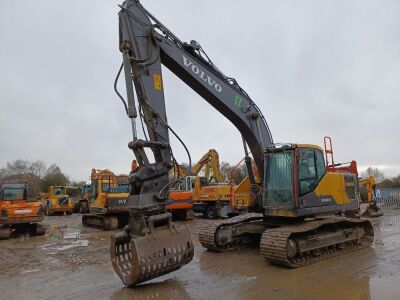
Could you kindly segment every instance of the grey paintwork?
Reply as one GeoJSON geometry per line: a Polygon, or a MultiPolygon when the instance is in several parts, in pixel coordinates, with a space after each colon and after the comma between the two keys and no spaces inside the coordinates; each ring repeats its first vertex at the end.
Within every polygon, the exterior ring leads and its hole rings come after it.
{"type": "Polygon", "coordinates": [[[168,68],[233,123],[240,132],[250,149],[261,176],[263,176],[264,160],[262,149],[272,144],[272,137],[265,119],[257,106],[235,81],[227,77],[210,62],[203,58],[198,43],[184,44],[135,0],[128,0],[123,3],[119,14],[120,26],[120,49],[123,54],[124,67],[128,99],[128,117],[134,118],[136,113],[131,76],[134,83],[138,103],[143,112],[143,116],[149,137],[149,141],[135,140],[129,144],[135,155],[140,167],[129,175],[132,186],[131,195],[128,200],[129,208],[143,209],[161,204],[165,206],[165,187],[168,183],[167,173],[172,165],[172,157],[170,149],[163,87],[154,83],[157,76],[162,82],[161,63],[168,68]],[[155,161],[151,163],[144,151],[146,147],[151,149],[154,155],[155,161]]]}

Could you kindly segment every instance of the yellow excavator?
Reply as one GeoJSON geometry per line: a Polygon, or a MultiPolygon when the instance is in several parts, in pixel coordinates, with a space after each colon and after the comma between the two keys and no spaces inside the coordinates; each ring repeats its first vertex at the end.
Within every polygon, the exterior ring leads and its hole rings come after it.
{"type": "Polygon", "coordinates": [[[214,173],[219,175],[215,176],[216,180],[209,179],[207,168],[205,168],[205,177],[194,177],[192,187],[193,209],[194,213],[200,213],[205,217],[211,219],[236,215],[242,212],[247,212],[254,204],[251,186],[249,176],[247,176],[238,184],[232,181],[233,176],[232,175],[234,170],[237,166],[231,170],[230,179],[225,182],[220,171],[219,158],[218,152],[214,150],[213,154],[210,158],[210,164],[214,173]]]}
{"type": "Polygon", "coordinates": [[[129,187],[125,185],[122,186],[118,184],[118,178],[113,172],[107,169],[104,170],[92,169],[91,176],[91,183],[89,189],[89,193],[86,201],[82,200],[81,205],[89,206],[89,213],[82,216],[82,224],[86,226],[99,228],[105,230],[110,230],[125,226],[128,222],[129,209],[126,206],[126,201],[129,194],[129,187]]]}
{"type": "Polygon", "coordinates": [[[186,173],[179,165],[175,164],[172,170],[174,174],[177,174],[180,179],[175,182],[175,184],[170,187],[168,196],[172,203],[167,206],[167,211],[172,213],[174,219],[184,219],[188,220],[193,218],[193,211],[196,205],[194,202],[198,197],[202,185],[206,185],[210,182],[223,182],[223,177],[220,171],[219,162],[219,157],[218,153],[215,149],[211,149],[201,157],[201,158],[191,169],[191,175],[187,175],[186,173]],[[204,176],[198,176],[201,170],[204,170],[204,176]]]}
{"type": "Polygon", "coordinates": [[[122,64],[115,81],[115,90],[123,103],[132,124],[133,139],[127,146],[133,151],[138,163],[138,168],[129,174],[131,188],[127,203],[130,212],[128,227],[111,235],[111,257],[113,268],[126,286],[133,286],[176,270],[192,260],[194,252],[192,239],[188,228],[173,223],[165,207],[168,203],[168,188],[174,183],[169,180],[168,173],[175,161],[169,141],[169,134],[173,134],[185,145],[167,121],[161,65],[166,67],[183,81],[232,123],[241,133],[251,188],[255,196],[254,213],[248,213],[202,226],[199,233],[200,243],[209,250],[222,252],[254,243],[260,245],[260,254],[273,264],[292,268],[304,266],[342,254],[368,247],[373,243],[374,235],[372,223],[366,219],[345,217],[346,212],[356,210],[360,203],[357,178],[353,173],[326,172],[323,151],[316,145],[288,143],[280,144],[274,143],[266,119],[256,104],[234,78],[225,75],[212,61],[198,42],[184,43],[136,0],[127,0],[121,6],[119,17],[119,48],[122,54],[122,64]],[[117,90],[117,81],[124,68],[127,101],[117,90]],[[256,182],[247,148],[251,153],[260,176],[260,185],[256,182]],[[144,139],[138,137],[136,127],[137,117],[147,132],[144,139]]]}
{"type": "Polygon", "coordinates": [[[367,176],[369,177],[359,179],[359,187],[361,199],[362,203],[367,204],[367,209],[363,212],[363,216],[368,217],[378,217],[383,215],[383,211],[379,208],[375,200],[375,195],[376,187],[375,180],[374,176],[367,176]]]}
{"type": "Polygon", "coordinates": [[[207,218],[212,219],[229,216],[236,215],[242,212],[247,212],[254,204],[250,181],[248,176],[241,182],[237,185],[231,180],[225,183],[220,170],[219,155],[215,149],[210,149],[191,169],[191,175],[187,175],[179,166],[174,166],[174,173],[179,175],[182,178],[173,185],[169,191],[169,198],[173,203],[167,206],[167,211],[171,212],[175,219],[182,219],[182,215],[188,219],[192,218],[191,213],[193,209],[194,213],[200,214],[207,218]],[[204,176],[199,176],[200,170],[204,170],[204,176]]]}

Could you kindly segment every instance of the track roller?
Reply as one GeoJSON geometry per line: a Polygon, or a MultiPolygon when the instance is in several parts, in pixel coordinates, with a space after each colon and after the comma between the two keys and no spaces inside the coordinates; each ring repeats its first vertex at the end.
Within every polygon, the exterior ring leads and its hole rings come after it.
{"type": "Polygon", "coordinates": [[[271,263],[292,268],[295,268],[314,263],[335,256],[368,247],[372,244],[374,236],[373,226],[369,220],[342,218],[339,217],[305,222],[295,225],[281,226],[280,228],[268,229],[263,233],[260,244],[260,252],[271,263]]]}

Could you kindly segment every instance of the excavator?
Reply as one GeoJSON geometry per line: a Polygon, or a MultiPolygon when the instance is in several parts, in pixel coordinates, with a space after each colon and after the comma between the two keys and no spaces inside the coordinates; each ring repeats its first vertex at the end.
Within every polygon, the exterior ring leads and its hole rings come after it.
{"type": "Polygon", "coordinates": [[[383,212],[378,206],[375,199],[376,185],[374,176],[367,176],[369,177],[359,179],[359,185],[360,195],[362,203],[368,204],[366,209],[363,213],[363,216],[368,217],[378,217],[383,216],[383,212]]]}
{"type": "Polygon", "coordinates": [[[1,185],[0,196],[0,239],[7,239],[11,236],[12,232],[24,232],[28,231],[30,234],[38,236],[45,234],[46,229],[41,223],[44,217],[44,208],[42,203],[38,200],[28,200],[28,184],[24,183],[7,183],[1,185]]]}
{"type": "Polygon", "coordinates": [[[89,214],[83,214],[82,219],[82,225],[90,227],[96,227],[105,230],[111,230],[125,226],[128,222],[129,211],[125,206],[128,195],[128,188],[119,186],[118,183],[117,176],[111,171],[107,169],[104,170],[92,169],[91,174],[91,180],[90,189],[87,200],[83,198],[81,205],[83,205],[89,209],[89,214]],[[85,206],[83,201],[87,201],[85,206]]]}
{"type": "Polygon", "coordinates": [[[172,202],[166,206],[167,211],[171,213],[174,220],[178,219],[189,220],[193,219],[192,202],[192,195],[191,190],[186,188],[186,183],[185,178],[187,178],[186,171],[179,165],[176,163],[170,171],[170,176],[172,180],[176,178],[184,178],[176,183],[175,187],[169,190],[169,200],[172,202]]]}
{"type": "Polygon", "coordinates": [[[226,188],[215,186],[224,181],[220,170],[219,163],[219,154],[215,149],[211,149],[201,157],[201,158],[191,169],[190,175],[188,175],[180,168],[174,166],[175,173],[177,173],[175,169],[178,168],[178,175],[181,179],[169,188],[169,198],[173,203],[167,206],[167,211],[171,212],[173,217],[177,219],[180,216],[184,216],[186,220],[193,218],[193,211],[203,213],[210,211],[203,209],[208,206],[194,200],[199,200],[201,195],[208,196],[211,191],[202,191],[203,189],[207,189],[207,185],[212,182],[214,186],[209,188],[213,189],[213,195],[217,194],[225,197],[226,191],[231,189],[230,186],[226,188]],[[204,170],[204,176],[197,176],[203,168],[204,170]]]}
{"type": "Polygon", "coordinates": [[[260,109],[234,78],[226,76],[212,61],[198,42],[184,43],[136,0],[127,0],[120,6],[119,19],[119,48],[122,55],[122,62],[114,84],[114,89],[122,102],[131,121],[133,139],[127,146],[133,151],[139,166],[128,175],[131,187],[127,203],[129,210],[129,224],[121,231],[111,234],[111,257],[113,268],[125,285],[131,287],[181,268],[192,260],[194,252],[193,242],[188,227],[175,225],[165,207],[168,202],[168,188],[176,182],[168,180],[168,173],[176,161],[169,142],[169,134],[174,134],[186,149],[185,145],[168,123],[166,112],[161,65],[165,66],[231,122],[241,133],[251,187],[255,195],[255,212],[246,214],[202,226],[199,233],[200,243],[209,250],[221,252],[237,248],[255,241],[259,243],[261,255],[274,264],[291,268],[305,266],[341,254],[368,247],[373,243],[374,235],[372,223],[367,219],[345,217],[346,211],[356,209],[359,204],[357,178],[353,173],[326,172],[322,148],[310,144],[274,143],[268,124],[260,109]],[[123,69],[124,73],[127,101],[118,90],[117,83],[123,69]],[[248,149],[251,153],[260,176],[261,184],[257,185],[255,181],[248,149]],[[137,132],[137,118],[146,130],[143,138],[139,138],[137,132]]]}

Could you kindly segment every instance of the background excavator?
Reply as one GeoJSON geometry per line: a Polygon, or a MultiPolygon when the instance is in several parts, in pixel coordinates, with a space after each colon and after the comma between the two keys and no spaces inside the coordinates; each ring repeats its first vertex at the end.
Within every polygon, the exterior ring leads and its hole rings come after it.
{"type": "Polygon", "coordinates": [[[242,212],[247,212],[252,209],[254,204],[250,181],[248,176],[241,182],[237,184],[232,181],[232,174],[230,174],[230,179],[226,183],[223,177],[220,168],[218,152],[214,149],[210,149],[191,169],[191,175],[187,175],[181,168],[177,167],[181,179],[169,188],[169,198],[173,203],[167,206],[167,211],[171,212],[173,217],[177,219],[182,216],[186,216],[186,220],[192,218],[191,213],[200,214],[207,218],[212,219],[236,215],[242,212]],[[199,172],[204,169],[204,174],[200,177],[199,172]]]}
{"type": "Polygon", "coordinates": [[[359,179],[359,183],[360,195],[362,203],[367,204],[367,209],[363,212],[363,216],[368,217],[379,217],[383,215],[383,211],[379,208],[377,203],[375,199],[376,191],[376,187],[375,178],[372,176],[367,176],[369,177],[359,179]]]}
{"type": "Polygon", "coordinates": [[[190,176],[183,172],[180,180],[170,187],[169,194],[169,199],[174,203],[167,206],[167,210],[172,212],[173,216],[182,211],[182,207],[187,217],[192,218],[193,211],[197,213],[201,213],[212,218],[217,217],[217,212],[215,209],[215,202],[221,200],[229,203],[232,195],[232,185],[224,184],[219,164],[219,154],[215,149],[211,149],[206,153],[205,153],[195,165],[191,169],[190,176]],[[204,169],[204,176],[199,176],[200,171],[204,169]],[[171,208],[175,208],[174,212],[171,208]]]}
{"type": "Polygon", "coordinates": [[[28,185],[19,183],[10,183],[1,185],[0,198],[0,239],[6,239],[10,237],[13,231],[27,231],[33,235],[45,235],[45,227],[40,224],[44,216],[44,209],[42,203],[38,200],[28,200],[28,185]]]}
{"type": "Polygon", "coordinates": [[[130,187],[124,186],[120,186],[118,183],[118,177],[111,171],[107,169],[103,170],[92,169],[91,176],[91,183],[89,188],[89,192],[86,203],[84,198],[80,204],[85,207],[84,212],[88,206],[89,214],[82,215],[82,224],[85,226],[96,227],[105,230],[110,230],[125,226],[128,222],[128,218],[129,212],[126,206],[126,200],[129,194],[128,191],[130,187]]]}
{"type": "MultiPolygon", "coordinates": [[[[193,210],[203,213],[207,212],[203,208],[198,206],[198,201],[201,195],[209,195],[209,193],[202,188],[212,184],[215,186],[223,182],[223,177],[220,170],[219,159],[219,154],[215,149],[211,149],[206,153],[205,153],[197,163],[190,169],[190,175],[188,175],[179,167],[174,167],[175,173],[177,173],[175,169],[178,168],[178,175],[181,179],[169,188],[169,198],[173,203],[167,206],[167,210],[171,212],[174,217],[185,216],[187,220],[193,218],[193,210]],[[199,174],[204,168],[204,176],[199,176],[199,174]]],[[[212,194],[225,197],[226,193],[226,189],[221,188],[215,191],[215,187],[212,194]]],[[[229,186],[227,190],[231,190],[229,186]]]]}
{"type": "Polygon", "coordinates": [[[194,251],[188,227],[175,225],[165,207],[168,202],[168,188],[175,183],[168,180],[168,173],[176,161],[169,143],[169,132],[178,137],[167,121],[164,97],[161,64],[170,70],[229,120],[242,134],[247,167],[252,190],[255,195],[255,210],[259,212],[246,214],[202,226],[199,235],[200,243],[209,250],[224,251],[249,243],[259,242],[261,254],[272,263],[289,267],[300,267],[340,254],[370,246],[374,238],[373,226],[369,220],[345,217],[345,212],[357,209],[359,205],[357,177],[353,173],[326,172],[323,151],[319,146],[304,144],[274,144],[266,120],[258,107],[236,80],[224,74],[215,66],[198,42],[183,43],[136,0],[127,0],[121,6],[119,17],[119,45],[123,61],[115,82],[115,89],[125,107],[132,124],[133,140],[128,145],[133,151],[140,167],[129,174],[131,187],[127,205],[130,211],[128,227],[111,236],[111,259],[115,271],[126,285],[133,286],[178,269],[192,260],[194,251]],[[117,89],[117,80],[123,68],[127,93],[127,103],[117,89]],[[247,147],[251,152],[260,177],[260,184],[256,184],[247,147]],[[135,130],[138,117],[146,130],[144,139],[139,139],[135,130]],[[145,151],[147,147],[155,156],[150,160],[145,151]],[[135,92],[137,96],[138,107],[136,107],[135,92]]]}

